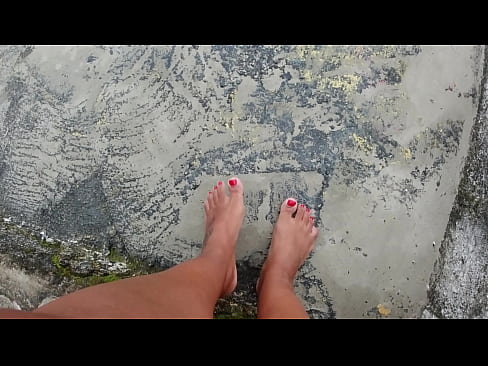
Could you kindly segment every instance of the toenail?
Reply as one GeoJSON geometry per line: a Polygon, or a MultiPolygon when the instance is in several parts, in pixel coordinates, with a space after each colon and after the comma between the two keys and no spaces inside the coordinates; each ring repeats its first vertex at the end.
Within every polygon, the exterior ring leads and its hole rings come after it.
{"type": "Polygon", "coordinates": [[[310,212],[310,209],[308,208],[306,208],[306,212],[310,212]]]}
{"type": "Polygon", "coordinates": [[[209,194],[212,194],[214,192],[210,191],[209,190],[209,194]]]}
{"type": "Polygon", "coordinates": [[[310,217],[310,220],[314,221],[315,218],[314,217],[310,217]]]}
{"type": "Polygon", "coordinates": [[[222,185],[223,183],[224,182],[220,181],[219,180],[218,185],[222,185]]]}
{"type": "Polygon", "coordinates": [[[289,199],[287,202],[287,204],[289,207],[293,207],[295,206],[297,202],[295,200],[289,199]]]}
{"type": "Polygon", "coordinates": [[[303,208],[304,207],[306,206],[303,204],[298,205],[303,208]]]}
{"type": "Polygon", "coordinates": [[[235,186],[237,183],[237,179],[229,179],[229,181],[228,181],[230,186],[235,186]]]}
{"type": "Polygon", "coordinates": [[[217,186],[213,186],[215,187],[212,189],[216,190],[217,188],[217,186]]]}

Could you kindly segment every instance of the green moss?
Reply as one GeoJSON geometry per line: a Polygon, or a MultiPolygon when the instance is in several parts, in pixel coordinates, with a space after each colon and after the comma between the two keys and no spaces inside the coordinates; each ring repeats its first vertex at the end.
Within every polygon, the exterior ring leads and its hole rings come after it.
{"type": "Polygon", "coordinates": [[[70,278],[73,277],[69,269],[61,264],[60,262],[60,258],[58,252],[51,257],[51,260],[54,266],[58,271],[58,272],[61,276],[70,278]]]}
{"type": "Polygon", "coordinates": [[[110,275],[100,276],[95,275],[86,277],[81,277],[75,276],[74,278],[76,283],[81,286],[83,287],[87,287],[105,283],[107,283],[122,279],[123,277],[120,276],[116,274],[108,274],[110,275]]]}
{"type": "Polygon", "coordinates": [[[104,283],[112,282],[121,279],[122,277],[116,274],[103,275],[95,275],[84,277],[74,275],[69,268],[61,264],[59,254],[54,254],[52,257],[52,262],[54,266],[57,270],[59,275],[66,278],[74,280],[76,284],[82,287],[86,287],[104,283]]]}
{"type": "Polygon", "coordinates": [[[232,297],[221,299],[217,302],[214,313],[214,319],[255,319],[257,315],[256,307],[247,304],[237,303],[233,301],[232,297]]]}
{"type": "Polygon", "coordinates": [[[57,269],[61,269],[62,267],[60,263],[60,259],[58,254],[56,254],[52,256],[52,262],[57,269]]]}
{"type": "Polygon", "coordinates": [[[118,252],[114,250],[111,250],[107,258],[113,262],[119,262],[126,263],[129,269],[128,273],[124,275],[116,274],[101,275],[81,276],[75,275],[68,266],[62,266],[60,259],[60,254],[61,248],[60,247],[50,247],[56,251],[52,256],[52,263],[57,270],[57,274],[62,277],[69,279],[75,282],[80,288],[92,286],[100,284],[112,282],[118,280],[132,276],[135,274],[144,274],[148,273],[141,261],[129,260],[124,257],[118,252]]]}
{"type": "Polygon", "coordinates": [[[126,258],[124,255],[114,248],[111,248],[107,257],[110,261],[115,262],[126,262],[126,258]]]}
{"type": "Polygon", "coordinates": [[[36,241],[40,243],[41,246],[52,249],[60,249],[61,245],[60,243],[55,241],[51,243],[48,243],[40,238],[38,235],[36,235],[27,229],[13,224],[7,224],[5,225],[1,225],[4,226],[7,230],[12,231],[14,231],[26,238],[29,238],[36,241]]]}
{"type": "Polygon", "coordinates": [[[60,250],[61,248],[61,244],[57,242],[55,242],[49,243],[40,239],[36,237],[35,238],[36,240],[40,242],[41,246],[51,249],[60,250]]]}
{"type": "MultiPolygon", "coordinates": [[[[72,282],[81,288],[114,281],[135,275],[141,275],[150,273],[161,270],[154,267],[148,267],[143,261],[128,257],[112,247],[107,258],[113,262],[121,262],[126,264],[129,270],[125,275],[118,274],[98,275],[86,276],[84,277],[74,274],[69,265],[63,265],[61,259],[61,255],[63,248],[61,242],[56,240],[49,243],[41,239],[38,235],[24,227],[19,227],[15,225],[2,222],[0,224],[6,230],[16,232],[26,238],[31,239],[39,243],[39,245],[47,249],[50,256],[53,268],[53,272],[59,277],[68,280],[72,282]]],[[[25,248],[26,255],[34,251],[33,248],[25,248]]]]}
{"type": "Polygon", "coordinates": [[[129,271],[132,274],[138,275],[147,274],[160,271],[160,268],[150,268],[142,261],[135,258],[130,257],[123,254],[115,248],[111,248],[108,256],[107,257],[110,261],[115,262],[121,262],[126,264],[129,271]]]}
{"type": "Polygon", "coordinates": [[[214,314],[214,319],[253,319],[256,317],[251,314],[247,312],[243,311],[234,311],[236,312],[226,313],[218,313],[214,314]]]}
{"type": "Polygon", "coordinates": [[[83,277],[74,275],[69,268],[64,266],[60,263],[60,259],[59,254],[54,254],[52,257],[52,262],[56,269],[57,269],[60,276],[74,280],[77,285],[81,287],[86,287],[104,283],[112,282],[124,278],[121,276],[116,274],[102,275],[95,275],[83,277]]]}

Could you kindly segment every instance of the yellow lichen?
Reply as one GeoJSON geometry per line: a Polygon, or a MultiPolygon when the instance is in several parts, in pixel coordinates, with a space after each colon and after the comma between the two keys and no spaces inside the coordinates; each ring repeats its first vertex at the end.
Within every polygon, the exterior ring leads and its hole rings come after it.
{"type": "Polygon", "coordinates": [[[383,304],[378,304],[377,307],[379,313],[384,316],[388,316],[391,312],[391,309],[386,308],[383,304]]]}
{"type": "Polygon", "coordinates": [[[236,91],[234,90],[232,91],[231,91],[228,98],[229,98],[231,103],[232,105],[235,101],[236,97],[236,91]]]}
{"type": "Polygon", "coordinates": [[[300,59],[305,60],[307,56],[310,49],[310,46],[308,46],[300,45],[296,47],[295,52],[296,50],[297,55],[300,59]]]}
{"type": "Polygon", "coordinates": [[[304,61],[308,59],[312,59],[321,62],[327,61],[331,63],[335,63],[341,60],[345,60],[349,58],[350,52],[350,48],[339,48],[331,46],[319,46],[321,47],[306,45],[300,45],[295,47],[295,51],[296,55],[299,60],[304,61]]]}
{"type": "Polygon", "coordinates": [[[192,167],[198,167],[200,164],[199,160],[195,157],[193,161],[191,163],[192,167]]]}
{"type": "Polygon", "coordinates": [[[304,70],[303,73],[303,79],[307,82],[311,82],[313,79],[313,74],[311,70],[304,70]]]}
{"type": "Polygon", "coordinates": [[[408,147],[403,149],[403,153],[406,160],[408,160],[412,159],[412,155],[411,151],[408,147]]]}
{"type": "Polygon", "coordinates": [[[355,142],[361,150],[368,154],[369,153],[373,151],[373,146],[371,143],[370,144],[366,138],[358,136],[356,133],[352,133],[354,134],[352,136],[355,142]]]}
{"type": "Polygon", "coordinates": [[[340,75],[328,77],[321,79],[317,84],[317,88],[324,89],[325,87],[329,87],[342,90],[346,93],[351,93],[356,91],[360,81],[361,81],[361,77],[355,74],[343,74],[345,75],[340,75]]]}

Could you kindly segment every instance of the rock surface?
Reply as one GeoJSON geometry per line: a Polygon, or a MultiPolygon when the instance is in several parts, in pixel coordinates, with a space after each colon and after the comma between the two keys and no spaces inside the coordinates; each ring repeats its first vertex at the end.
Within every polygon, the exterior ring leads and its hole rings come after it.
{"type": "MultiPolygon", "coordinates": [[[[430,282],[429,303],[422,317],[433,316],[439,318],[488,318],[488,152],[487,148],[488,144],[488,80],[485,72],[482,91],[475,124],[471,133],[470,149],[464,168],[462,177],[446,231],[430,282]]],[[[484,68],[488,69],[488,57],[485,56],[484,68]]]]}
{"type": "MultiPolygon", "coordinates": [[[[77,246],[100,253],[100,262],[93,256],[69,266],[35,238],[19,239],[25,251],[18,251],[11,237],[0,237],[0,251],[10,266],[20,262],[22,270],[49,277],[54,269],[69,269],[71,276],[90,276],[111,252],[120,252],[160,270],[197,255],[200,249],[203,230],[202,199],[215,181],[237,175],[245,182],[247,212],[238,245],[239,287],[236,296],[253,302],[254,283],[265,255],[280,202],[291,195],[311,206],[320,230],[318,245],[298,276],[297,289],[311,316],[318,318],[345,317],[419,317],[428,301],[427,288],[451,212],[479,103],[484,51],[483,47],[305,47],[301,46],[87,47],[0,47],[0,215],[7,225],[23,226],[49,244],[65,242],[75,251],[77,246]],[[36,247],[33,257],[24,253],[36,247]]],[[[68,288],[34,295],[33,306],[48,296],[57,296],[68,288]]],[[[30,308],[26,300],[20,306],[30,308]]]]}

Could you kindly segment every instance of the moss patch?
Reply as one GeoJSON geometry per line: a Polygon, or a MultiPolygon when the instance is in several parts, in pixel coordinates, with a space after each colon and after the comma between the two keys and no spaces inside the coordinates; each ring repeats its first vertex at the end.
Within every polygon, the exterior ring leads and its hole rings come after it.
{"type": "Polygon", "coordinates": [[[110,260],[114,262],[126,262],[127,260],[126,256],[125,256],[120,252],[114,248],[111,248],[107,257],[110,260]]]}
{"type": "Polygon", "coordinates": [[[64,267],[60,262],[60,258],[59,253],[57,253],[53,255],[51,260],[54,266],[58,271],[58,272],[61,276],[70,278],[73,276],[72,275],[68,268],[64,267]]]}
{"type": "Polygon", "coordinates": [[[116,274],[108,274],[110,275],[100,276],[96,276],[78,277],[74,277],[75,282],[80,286],[83,287],[87,287],[105,283],[107,283],[126,278],[116,274]]]}
{"type": "Polygon", "coordinates": [[[130,256],[122,253],[118,250],[114,248],[111,248],[109,253],[107,257],[110,261],[115,262],[121,262],[126,264],[129,271],[130,275],[140,275],[153,273],[162,271],[164,269],[157,267],[151,267],[143,261],[139,259],[130,256]]]}
{"type": "Polygon", "coordinates": [[[255,319],[257,316],[257,312],[256,307],[248,304],[237,303],[233,297],[219,299],[216,305],[214,312],[214,319],[255,319]]]}

